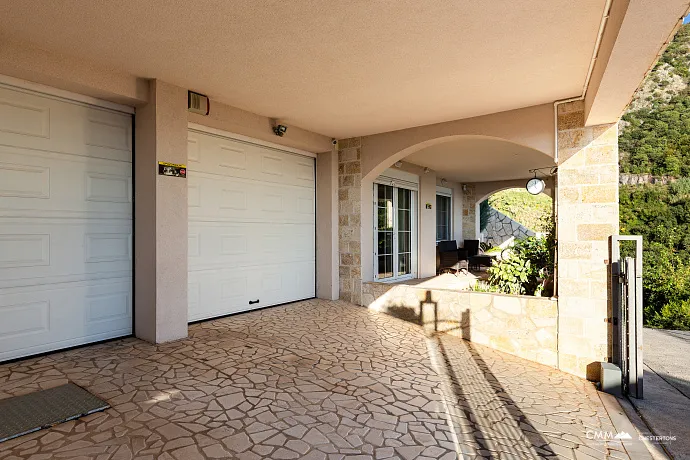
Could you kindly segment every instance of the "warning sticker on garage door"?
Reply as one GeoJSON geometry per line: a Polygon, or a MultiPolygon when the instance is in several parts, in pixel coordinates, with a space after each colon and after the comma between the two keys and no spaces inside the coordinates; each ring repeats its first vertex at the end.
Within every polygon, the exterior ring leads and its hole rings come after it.
{"type": "Polygon", "coordinates": [[[178,164],[163,162],[158,162],[158,167],[159,175],[178,177],[186,178],[186,174],[187,170],[186,165],[182,164],[178,164]]]}

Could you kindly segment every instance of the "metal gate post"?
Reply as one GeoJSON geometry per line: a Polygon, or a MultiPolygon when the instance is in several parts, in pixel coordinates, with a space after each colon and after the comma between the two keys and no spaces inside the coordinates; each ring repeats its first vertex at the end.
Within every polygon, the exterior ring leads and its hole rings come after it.
{"type": "Polygon", "coordinates": [[[642,272],[643,260],[641,236],[614,235],[609,238],[609,250],[611,270],[611,292],[613,333],[612,356],[612,362],[621,368],[623,392],[641,400],[643,396],[643,317],[642,272]],[[622,261],[620,257],[620,241],[634,241],[636,245],[636,257],[622,261]]]}
{"type": "Polygon", "coordinates": [[[635,320],[631,323],[630,328],[635,330],[635,341],[631,340],[629,346],[635,350],[630,353],[630,359],[635,361],[635,372],[633,376],[631,364],[631,379],[630,392],[632,396],[638,399],[643,399],[643,297],[642,274],[642,247],[641,240],[636,252],[637,252],[633,270],[635,289],[633,293],[634,299],[634,314],[631,310],[631,316],[635,320]]]}

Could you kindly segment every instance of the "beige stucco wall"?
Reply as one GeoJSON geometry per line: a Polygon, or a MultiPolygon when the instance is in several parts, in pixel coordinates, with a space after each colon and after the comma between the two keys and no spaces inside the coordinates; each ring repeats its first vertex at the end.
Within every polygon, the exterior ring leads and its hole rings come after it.
{"type": "Polygon", "coordinates": [[[362,168],[363,177],[376,177],[397,161],[423,148],[448,141],[457,136],[470,135],[479,135],[495,137],[533,148],[553,157],[554,145],[554,132],[553,127],[554,119],[552,103],[488,115],[367,136],[361,138],[362,168]]]}
{"type": "Polygon", "coordinates": [[[339,271],[333,268],[338,265],[338,194],[336,193],[338,185],[338,151],[335,146],[331,151],[318,154],[316,161],[316,178],[317,184],[316,207],[316,296],[319,298],[333,300],[339,298],[339,271]]]}
{"type": "MultiPolygon", "coordinates": [[[[423,278],[436,275],[436,175],[435,171],[430,171],[425,174],[423,170],[419,173],[420,181],[418,207],[419,237],[418,242],[418,277],[423,278]],[[431,209],[426,209],[426,204],[431,204],[431,209]]],[[[415,165],[410,165],[411,168],[420,168],[415,165]]]]}
{"type": "Polygon", "coordinates": [[[135,197],[135,335],[151,342],[162,342],[187,337],[187,183],[184,179],[158,175],[157,161],[187,164],[187,90],[158,81],[151,81],[149,90],[150,102],[139,109],[139,115],[135,118],[136,126],[134,173],[136,178],[135,197]]]}
{"type": "Polygon", "coordinates": [[[577,375],[597,378],[591,373],[587,373],[588,366],[599,361],[606,361],[610,353],[610,341],[609,328],[606,319],[609,315],[608,237],[619,232],[618,179],[618,149],[617,124],[584,127],[584,104],[580,101],[558,106],[558,129],[559,165],[556,188],[557,206],[557,233],[558,245],[557,284],[560,311],[559,322],[559,336],[560,368],[577,375]]]}
{"type": "Polygon", "coordinates": [[[149,98],[149,81],[112,69],[103,68],[59,53],[49,52],[25,43],[19,44],[3,37],[0,49],[0,74],[50,86],[60,89],[127,105],[136,106],[146,103],[149,98]]]}

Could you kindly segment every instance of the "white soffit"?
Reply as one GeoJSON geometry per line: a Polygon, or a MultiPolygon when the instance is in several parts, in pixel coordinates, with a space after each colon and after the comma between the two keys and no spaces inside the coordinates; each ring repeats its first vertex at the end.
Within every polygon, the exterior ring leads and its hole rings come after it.
{"type": "Polygon", "coordinates": [[[206,93],[213,99],[322,134],[339,138],[376,133],[537,105],[581,94],[606,0],[453,1],[417,0],[325,2],[321,0],[278,2],[263,0],[212,2],[201,0],[147,0],[46,2],[42,0],[8,0],[0,3],[0,38],[29,43],[140,77],[155,78],[206,93]]]}

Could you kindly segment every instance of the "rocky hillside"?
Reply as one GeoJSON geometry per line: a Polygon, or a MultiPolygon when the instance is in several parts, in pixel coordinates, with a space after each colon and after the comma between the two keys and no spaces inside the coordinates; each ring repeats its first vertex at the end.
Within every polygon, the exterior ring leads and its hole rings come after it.
{"type": "MultiPolygon", "coordinates": [[[[674,39],[636,93],[621,121],[619,128],[620,132],[619,145],[621,153],[621,172],[636,175],[650,175],[655,178],[668,175],[672,178],[690,176],[690,75],[690,25],[683,25],[674,39]]],[[[625,183],[652,183],[660,181],[648,180],[634,178],[625,183]]],[[[660,182],[669,182],[668,177],[660,182]]]]}
{"type": "Polygon", "coordinates": [[[619,126],[619,140],[621,173],[620,180],[620,233],[642,235],[644,244],[644,268],[643,285],[645,309],[644,322],[650,326],[674,329],[690,329],[690,69],[690,25],[684,25],[636,93],[619,126]]]}

